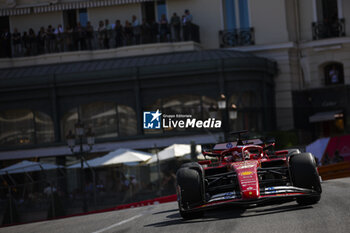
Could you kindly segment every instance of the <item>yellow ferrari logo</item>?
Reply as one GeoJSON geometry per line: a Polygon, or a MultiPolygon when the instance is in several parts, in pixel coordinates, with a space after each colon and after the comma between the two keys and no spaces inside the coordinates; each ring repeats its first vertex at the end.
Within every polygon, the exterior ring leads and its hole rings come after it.
{"type": "Polygon", "coordinates": [[[241,175],[250,175],[254,172],[248,171],[244,172],[242,172],[241,175]]]}

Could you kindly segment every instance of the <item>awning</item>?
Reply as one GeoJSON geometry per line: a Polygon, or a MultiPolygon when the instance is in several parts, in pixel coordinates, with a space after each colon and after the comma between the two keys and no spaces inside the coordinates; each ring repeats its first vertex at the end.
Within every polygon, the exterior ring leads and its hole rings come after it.
{"type": "Polygon", "coordinates": [[[319,112],[309,117],[309,122],[311,123],[327,121],[336,120],[334,119],[343,117],[343,111],[341,110],[337,110],[335,111],[323,112],[319,112]]]}
{"type": "Polygon", "coordinates": [[[47,5],[40,4],[38,5],[34,4],[26,7],[19,5],[13,8],[0,9],[0,16],[5,16],[22,15],[31,13],[31,8],[33,9],[33,13],[41,13],[57,11],[86,8],[100,7],[104,7],[116,5],[128,4],[144,2],[151,1],[155,0],[92,0],[88,1],[65,2],[53,4],[48,2],[47,5]]]}
{"type": "MultiPolygon", "coordinates": [[[[129,149],[125,149],[121,148],[111,152],[104,156],[89,160],[84,163],[84,168],[87,168],[88,166],[93,167],[97,167],[114,165],[121,164],[126,164],[130,163],[134,165],[136,163],[144,162],[150,159],[152,155],[152,154],[140,151],[133,150],[129,149]]],[[[69,168],[80,168],[82,164],[78,163],[68,167],[69,168]]]]}
{"type": "Polygon", "coordinates": [[[38,162],[33,162],[25,160],[5,168],[1,169],[0,170],[0,175],[9,174],[21,173],[39,171],[46,170],[50,170],[54,169],[63,168],[63,166],[51,164],[42,163],[38,162]]]}
{"type": "MultiPolygon", "coordinates": [[[[149,164],[156,163],[158,160],[159,159],[160,161],[169,159],[183,157],[191,154],[191,145],[189,144],[174,144],[172,145],[167,147],[158,153],[158,157],[157,155],[153,155],[152,158],[146,163],[149,164]]],[[[196,147],[196,152],[198,155],[201,151],[201,147],[202,146],[198,145],[196,147]]]]}

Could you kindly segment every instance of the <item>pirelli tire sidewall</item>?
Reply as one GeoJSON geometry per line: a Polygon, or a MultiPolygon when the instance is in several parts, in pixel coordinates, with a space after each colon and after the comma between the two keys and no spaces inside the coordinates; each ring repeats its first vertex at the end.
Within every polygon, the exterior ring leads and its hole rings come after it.
{"type": "Polygon", "coordinates": [[[297,153],[299,154],[294,154],[290,156],[289,164],[293,185],[297,187],[311,189],[317,192],[317,194],[311,197],[302,197],[297,199],[298,204],[313,204],[317,203],[320,199],[321,194],[322,190],[314,156],[310,153],[297,153]]]}
{"type": "Polygon", "coordinates": [[[180,169],[176,172],[178,200],[180,209],[181,210],[188,210],[192,204],[199,204],[203,203],[203,183],[204,185],[203,176],[203,172],[201,166],[197,163],[189,163],[182,165],[180,169]]]}

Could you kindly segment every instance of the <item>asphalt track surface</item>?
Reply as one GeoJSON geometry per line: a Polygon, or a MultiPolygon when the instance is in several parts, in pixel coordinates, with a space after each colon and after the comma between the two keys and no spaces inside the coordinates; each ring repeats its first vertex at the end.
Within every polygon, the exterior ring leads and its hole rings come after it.
{"type": "Polygon", "coordinates": [[[2,228],[0,228],[0,232],[12,233],[31,233],[46,232],[50,233],[67,232],[77,233],[82,232],[107,232],[120,233],[131,232],[154,233],[160,232],[170,233],[201,232],[199,233],[212,232],[218,233],[235,232],[245,233],[254,232],[281,232],[286,233],[295,232],[320,233],[324,232],[345,233],[350,233],[350,178],[331,180],[322,183],[323,191],[321,201],[317,204],[313,206],[300,206],[293,202],[287,203],[280,205],[273,205],[244,209],[231,206],[207,211],[204,217],[199,219],[186,221],[182,220],[178,212],[177,206],[176,202],[130,209],[102,213],[42,222],[33,223],[2,228]]]}

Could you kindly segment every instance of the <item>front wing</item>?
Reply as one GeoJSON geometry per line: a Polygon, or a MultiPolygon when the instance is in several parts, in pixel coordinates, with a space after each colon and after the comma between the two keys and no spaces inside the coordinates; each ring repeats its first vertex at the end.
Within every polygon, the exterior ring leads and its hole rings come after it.
{"type": "Polygon", "coordinates": [[[291,186],[277,186],[273,187],[270,187],[260,190],[260,195],[258,198],[254,198],[244,199],[240,197],[240,195],[235,192],[229,192],[217,194],[212,196],[206,203],[193,206],[186,210],[181,207],[181,210],[188,212],[197,211],[217,207],[223,205],[230,204],[243,205],[258,204],[262,204],[271,201],[271,202],[276,201],[280,201],[284,202],[288,201],[292,201],[301,196],[309,196],[320,195],[316,191],[309,189],[302,188],[291,186]]]}

